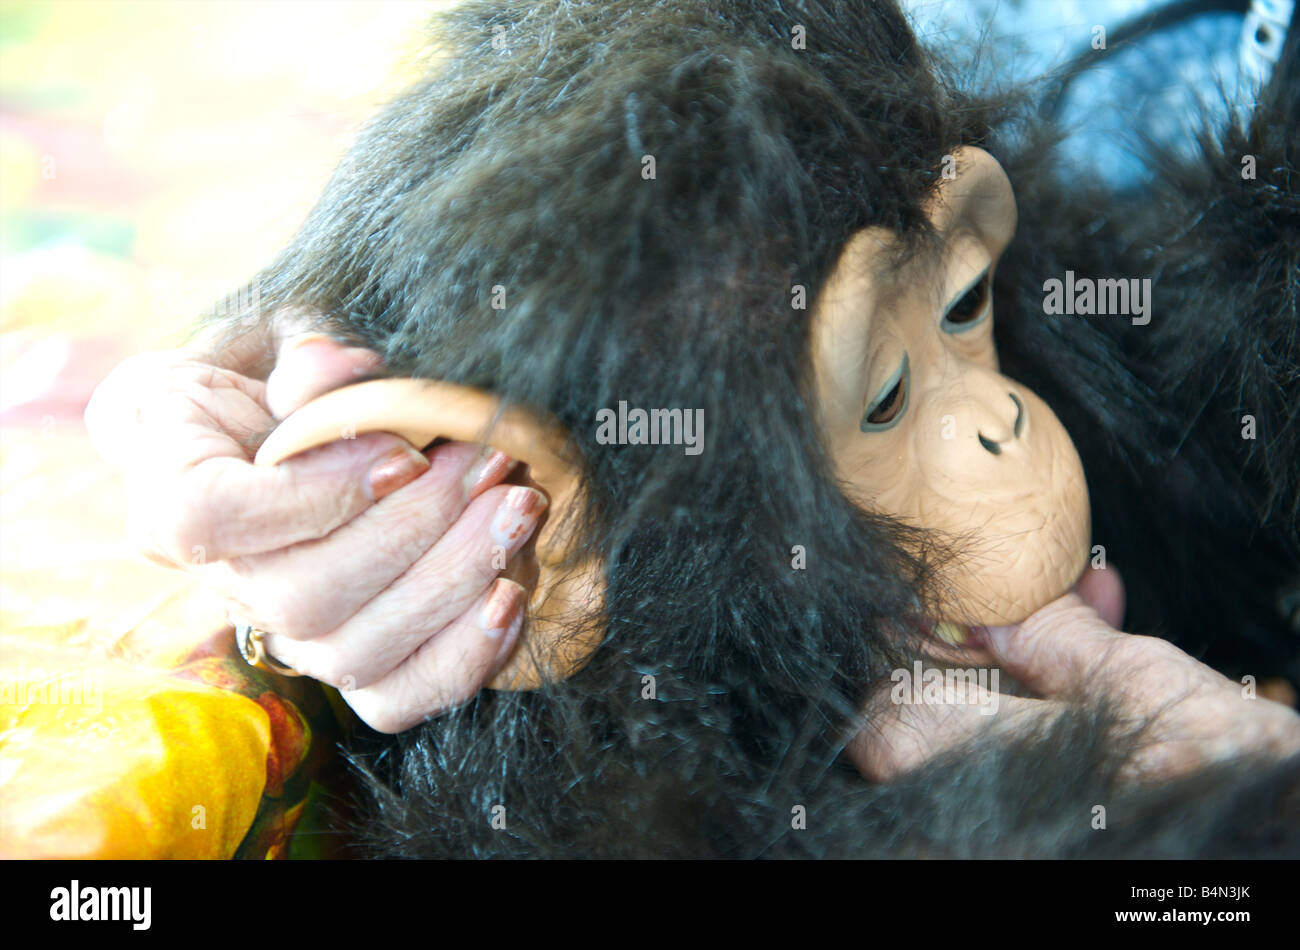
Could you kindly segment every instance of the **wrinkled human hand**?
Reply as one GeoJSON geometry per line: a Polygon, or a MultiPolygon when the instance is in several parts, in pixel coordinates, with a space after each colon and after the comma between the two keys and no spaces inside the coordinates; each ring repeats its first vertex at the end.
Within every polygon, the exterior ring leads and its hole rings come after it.
{"type": "Polygon", "coordinates": [[[978,629],[964,651],[945,651],[940,667],[977,667],[989,663],[1034,694],[1030,697],[991,694],[987,685],[946,689],[933,701],[889,704],[883,692],[873,698],[867,723],[846,748],[862,775],[875,782],[889,781],[974,738],[996,731],[1010,740],[1035,730],[1068,707],[1106,702],[1124,724],[1144,729],[1121,773],[1124,781],[1157,782],[1242,755],[1284,757],[1300,752],[1300,714],[1278,703],[1260,697],[1191,657],[1166,640],[1119,632],[1124,600],[1122,584],[1114,570],[1088,571],[1073,591],[1044,607],[1019,625],[978,629]]]}
{"type": "Polygon", "coordinates": [[[545,509],[546,498],[534,489],[501,484],[515,463],[502,454],[465,443],[443,443],[423,453],[394,434],[372,433],[341,439],[268,468],[251,464],[257,447],[276,422],[315,396],[380,369],[380,356],[282,322],[214,350],[210,345],[141,354],[122,362],[98,387],[85,412],[86,423],[98,451],[123,471],[128,491],[128,531],[139,550],[156,563],[188,571],[227,603],[231,616],[267,632],[263,644],[276,661],[339,689],[360,718],[379,731],[396,733],[473,696],[502,667],[517,640],[527,603],[524,588],[500,575],[499,566],[525,544],[545,509]]]}

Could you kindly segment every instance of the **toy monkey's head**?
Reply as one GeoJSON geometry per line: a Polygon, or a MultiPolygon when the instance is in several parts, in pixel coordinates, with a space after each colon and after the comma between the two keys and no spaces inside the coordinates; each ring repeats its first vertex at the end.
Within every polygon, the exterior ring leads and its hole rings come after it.
{"type": "Polygon", "coordinates": [[[1009,180],[993,156],[977,148],[958,148],[949,160],[951,175],[941,180],[927,208],[934,234],[931,253],[914,253],[903,267],[897,263],[895,234],[879,227],[861,230],[848,241],[814,311],[812,344],[821,426],[843,485],[863,506],[948,538],[960,555],[949,560],[939,574],[933,620],[946,625],[945,637],[959,641],[966,635],[953,627],[1015,623],[1070,589],[1085,567],[1090,535],[1089,501],[1081,463],[1067,432],[1048,406],[1028,387],[1000,374],[994,335],[993,270],[1015,231],[1016,205],[1009,180]]]}
{"type": "MultiPolygon", "coordinates": [[[[608,629],[698,632],[669,648],[701,662],[728,641],[747,649],[746,623],[838,630],[836,637],[870,636],[876,618],[913,614],[952,624],[1013,623],[1069,588],[1083,568],[1089,535],[1087,496],[1078,456],[1053,412],[1029,389],[998,373],[990,276],[1015,227],[1015,202],[1005,174],[985,150],[989,113],[941,85],[898,10],[886,3],[784,5],[757,0],[593,3],[467,4],[440,31],[451,52],[436,74],[393,104],[352,150],[295,243],[264,277],[263,301],[321,313],[327,327],[382,351],[393,376],[440,383],[364,384],[281,428],[272,460],[356,426],[490,441],[498,407],[510,406],[510,452],[557,482],[540,486],[572,503],[540,537],[541,591],[565,591],[547,636],[590,652],[608,629]],[[621,406],[698,414],[707,429],[703,452],[689,453],[671,439],[600,438],[600,415],[621,406]],[[574,638],[576,604],[600,614],[601,636],[574,638]],[[478,416],[448,423],[465,393],[490,393],[478,416]],[[599,564],[602,597],[588,597],[590,565],[599,564]],[[812,560],[803,576],[789,553],[802,548],[812,560]]],[[[514,684],[535,685],[546,659],[506,671],[514,684]]],[[[579,666],[568,648],[560,673],[579,666]]]]}

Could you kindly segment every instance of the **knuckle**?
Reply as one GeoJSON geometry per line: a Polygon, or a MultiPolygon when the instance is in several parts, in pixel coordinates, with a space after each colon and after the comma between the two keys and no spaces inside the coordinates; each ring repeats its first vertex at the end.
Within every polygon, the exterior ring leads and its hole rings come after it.
{"type": "Polygon", "coordinates": [[[329,485],[327,490],[322,490],[321,478],[305,477],[299,472],[291,468],[284,490],[286,498],[286,510],[298,513],[293,519],[294,537],[304,540],[320,540],[351,518],[354,513],[356,493],[351,490],[351,482],[344,477],[337,483],[329,485]]]}
{"type": "Polygon", "coordinates": [[[220,388],[230,383],[231,375],[229,371],[214,365],[191,359],[184,359],[171,366],[171,384],[174,389],[196,392],[220,388]]]}
{"type": "Polygon", "coordinates": [[[348,700],[359,717],[369,726],[377,732],[393,735],[404,731],[410,724],[391,703],[385,702],[348,700]]]}
{"type": "MultiPolygon", "coordinates": [[[[311,639],[301,621],[300,615],[283,609],[283,605],[276,601],[268,603],[258,598],[255,593],[251,597],[247,591],[237,591],[236,597],[240,602],[249,604],[252,614],[259,618],[258,626],[275,633],[278,637],[291,641],[299,642],[311,639]]],[[[327,677],[317,676],[313,674],[313,678],[323,679],[327,677]]]]}
{"type": "Polygon", "coordinates": [[[154,536],[151,525],[144,515],[133,502],[129,502],[125,526],[125,535],[130,547],[151,560],[158,562],[172,563],[164,554],[161,546],[154,536]]]}
{"type": "Polygon", "coordinates": [[[215,594],[216,598],[220,603],[230,623],[247,623],[265,631],[268,627],[263,622],[254,609],[236,597],[223,594],[215,594]]]}
{"type": "Polygon", "coordinates": [[[201,502],[191,496],[179,495],[152,512],[138,509],[135,518],[137,537],[147,539],[147,544],[178,564],[209,560],[212,554],[206,514],[201,502]]]}
{"type": "Polygon", "coordinates": [[[127,440],[123,431],[128,428],[133,413],[138,414],[144,401],[137,391],[144,369],[136,370],[130,364],[139,357],[132,357],[115,367],[95,388],[83,411],[82,416],[90,442],[99,455],[119,469],[129,469],[130,455],[125,446],[127,440]]]}
{"type": "Polygon", "coordinates": [[[1058,638],[1072,636],[1081,624],[1090,624],[1094,621],[1090,609],[1082,606],[1073,606],[1042,611],[1030,617],[1021,627],[1020,632],[1031,649],[1041,648],[1045,644],[1058,638]]]}
{"type": "Polygon", "coordinates": [[[872,780],[879,782],[892,781],[920,767],[927,760],[929,751],[921,738],[910,730],[901,729],[885,731],[870,738],[864,749],[864,770],[872,780]]]}
{"type": "Polygon", "coordinates": [[[258,617],[265,621],[259,625],[291,639],[301,641],[317,639],[337,627],[337,601],[325,591],[313,588],[313,594],[303,595],[306,588],[301,574],[288,575],[283,568],[259,555],[241,557],[232,557],[211,566],[210,572],[200,575],[203,582],[223,596],[251,606],[258,617]]]}
{"type": "Polygon", "coordinates": [[[332,686],[337,685],[333,680],[330,659],[319,650],[285,635],[279,630],[263,626],[263,621],[259,619],[254,624],[266,632],[265,645],[268,653],[277,661],[291,668],[302,676],[332,686]]]}
{"type": "Polygon", "coordinates": [[[106,376],[97,390],[113,395],[119,389],[131,387],[136,381],[156,374],[159,368],[176,360],[175,354],[170,351],[146,351],[128,356],[116,365],[106,376]]]}
{"type": "Polygon", "coordinates": [[[186,551],[187,535],[179,531],[174,522],[166,518],[158,518],[144,506],[131,502],[128,507],[125,534],[131,547],[151,561],[169,566],[178,566],[188,562],[190,558],[180,556],[182,551],[186,551]]]}
{"type": "Polygon", "coordinates": [[[365,715],[358,713],[361,719],[371,728],[377,732],[390,735],[395,735],[403,731],[404,726],[384,713],[372,713],[365,715]]]}
{"type": "Polygon", "coordinates": [[[234,584],[230,592],[234,598],[251,606],[255,613],[263,621],[258,625],[292,641],[304,641],[311,640],[326,632],[317,613],[310,608],[285,597],[277,585],[267,585],[254,582],[246,584],[234,584]]]}
{"type": "Polygon", "coordinates": [[[346,679],[339,657],[318,651],[303,651],[306,663],[310,668],[310,673],[303,669],[297,670],[312,678],[338,689],[346,679]]]}
{"type": "Polygon", "coordinates": [[[1143,635],[1137,635],[1123,641],[1119,651],[1122,658],[1127,662],[1148,667],[1166,665],[1179,662],[1186,658],[1186,654],[1170,642],[1158,637],[1143,635]]]}
{"type": "Polygon", "coordinates": [[[1292,710],[1279,706],[1269,724],[1260,731],[1266,748],[1280,755],[1286,756],[1300,754],[1300,717],[1292,710]]]}

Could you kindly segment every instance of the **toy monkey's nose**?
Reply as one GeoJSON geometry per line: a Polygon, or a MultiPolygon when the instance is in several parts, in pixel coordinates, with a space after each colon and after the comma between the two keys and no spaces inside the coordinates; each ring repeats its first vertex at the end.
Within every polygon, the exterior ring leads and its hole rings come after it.
{"type": "MultiPolygon", "coordinates": [[[[1007,393],[1015,406],[1016,413],[1012,428],[1011,438],[1002,441],[1011,441],[1019,438],[1023,430],[1025,417],[1025,408],[1021,399],[1013,393],[1007,393]]],[[[994,455],[999,455],[1002,451],[1002,444],[998,441],[987,437],[980,431],[978,437],[980,443],[985,450],[994,455]]]]}

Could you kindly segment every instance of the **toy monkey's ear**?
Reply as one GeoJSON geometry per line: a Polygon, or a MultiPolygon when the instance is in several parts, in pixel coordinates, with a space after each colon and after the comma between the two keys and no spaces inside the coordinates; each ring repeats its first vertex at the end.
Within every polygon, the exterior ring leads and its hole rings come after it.
{"type": "Polygon", "coordinates": [[[396,433],[420,449],[436,439],[487,443],[528,467],[529,480],[547,494],[550,504],[531,551],[536,560],[537,577],[524,629],[513,655],[488,686],[498,689],[532,689],[549,679],[563,679],[581,667],[600,643],[591,621],[604,590],[599,563],[575,563],[568,538],[559,537],[563,526],[571,523],[571,506],[580,502],[581,470],[571,441],[559,424],[517,408],[504,409],[497,398],[480,390],[442,382],[405,378],[389,378],[354,384],[324,394],[292,413],[271,434],[256,453],[255,464],[273,465],[299,453],[346,437],[378,431],[396,433]]]}

